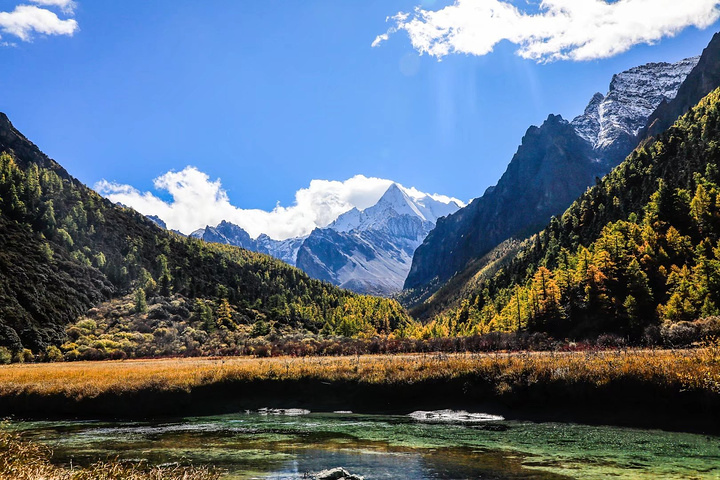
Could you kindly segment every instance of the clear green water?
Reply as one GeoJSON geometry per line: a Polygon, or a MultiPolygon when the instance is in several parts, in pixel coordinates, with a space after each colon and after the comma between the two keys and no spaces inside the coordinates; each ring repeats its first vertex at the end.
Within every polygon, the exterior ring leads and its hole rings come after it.
{"type": "Polygon", "coordinates": [[[345,414],[310,414],[298,416],[245,414],[189,418],[164,422],[13,422],[7,427],[22,432],[24,437],[52,446],[56,462],[81,464],[109,458],[144,459],[156,464],[173,462],[216,465],[227,471],[226,479],[301,479],[307,473],[338,466],[369,479],[604,479],[608,478],[629,479],[720,479],[720,437],[648,430],[552,423],[538,423],[501,420],[471,424],[433,424],[418,422],[407,416],[380,416],[345,414]]]}

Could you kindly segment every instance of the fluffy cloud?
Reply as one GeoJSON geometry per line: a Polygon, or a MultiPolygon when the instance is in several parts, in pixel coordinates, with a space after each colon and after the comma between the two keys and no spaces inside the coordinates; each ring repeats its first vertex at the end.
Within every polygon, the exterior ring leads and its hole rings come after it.
{"type": "MultiPolygon", "coordinates": [[[[4,34],[14,35],[23,41],[31,41],[33,33],[48,35],[65,35],[72,36],[78,29],[77,21],[71,18],[65,19],[59,18],[57,14],[48,9],[33,5],[18,5],[12,12],[0,12],[0,30],[4,34]]],[[[33,3],[44,6],[60,7],[65,13],[73,14],[74,2],[65,0],[33,0],[33,3]]]]}
{"type": "Polygon", "coordinates": [[[57,7],[61,9],[65,13],[73,13],[77,5],[74,0],[30,0],[32,3],[48,7],[57,7]]]}
{"type": "Polygon", "coordinates": [[[413,14],[400,13],[390,18],[396,24],[386,33],[378,36],[373,43],[375,47],[388,39],[388,35],[402,30],[407,32],[415,50],[440,58],[454,52],[482,56],[492,51],[496,44],[504,40],[517,44],[520,57],[538,61],[571,60],[579,61],[606,58],[626,51],[636,44],[651,44],[665,37],[673,36],[687,27],[707,28],[720,18],[720,0],[585,0],[527,0],[525,11],[512,4],[510,0],[456,0],[453,4],[435,11],[416,8],[413,14]]]}
{"type": "MultiPolygon", "coordinates": [[[[226,220],[241,226],[254,238],[263,233],[275,239],[282,239],[309,234],[314,228],[327,226],[341,214],[355,207],[362,210],[375,204],[393,182],[389,180],[358,175],[345,181],[312,180],[308,188],[296,191],[294,204],[286,208],[278,204],[272,211],[253,209],[243,209],[232,205],[219,179],[214,181],[206,174],[193,167],[189,166],[178,172],[169,172],[154,179],[155,189],[168,192],[172,199],[166,202],[150,192],[141,192],[131,186],[102,181],[95,185],[94,189],[112,201],[129,206],[146,215],[156,215],[166,222],[168,227],[188,234],[197,229],[226,220]]],[[[414,188],[403,188],[410,197],[420,199],[428,195],[414,188]]],[[[430,195],[435,199],[446,203],[454,201],[463,206],[461,201],[440,195],[430,195]]]]}

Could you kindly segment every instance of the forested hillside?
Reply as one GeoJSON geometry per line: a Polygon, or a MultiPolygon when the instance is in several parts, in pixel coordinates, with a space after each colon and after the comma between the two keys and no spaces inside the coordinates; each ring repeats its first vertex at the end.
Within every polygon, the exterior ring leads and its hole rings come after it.
{"type": "Polygon", "coordinates": [[[310,278],[300,271],[268,256],[233,247],[209,244],[165,231],[137,212],[113,204],[71,177],[63,168],[43,154],[11,125],[4,114],[0,118],[0,220],[0,345],[15,351],[27,348],[37,353],[67,340],[65,327],[96,305],[111,298],[133,293],[139,311],[146,307],[152,298],[185,298],[198,301],[195,316],[200,328],[221,318],[227,331],[261,322],[263,329],[286,327],[301,331],[353,334],[399,331],[412,322],[397,302],[356,295],[310,278]]]}
{"type": "Polygon", "coordinates": [[[463,299],[459,307],[438,317],[431,327],[434,332],[449,335],[522,330],[543,331],[559,337],[584,338],[610,332],[637,339],[661,325],[668,328],[686,325],[682,323],[720,314],[720,93],[719,89],[711,93],[667,131],[637,148],[622,164],[582,196],[562,215],[553,219],[543,231],[527,240],[512,260],[505,260],[496,274],[490,275],[463,299]]]}
{"type": "MultiPolygon", "coordinates": [[[[614,138],[628,147],[628,132],[636,133],[633,145],[638,145],[650,135],[658,135],[674,124],[678,118],[720,85],[720,34],[716,34],[699,58],[690,59],[674,64],[650,64],[614,76],[608,97],[597,94],[584,113],[572,122],[580,136],[603,145],[593,155],[602,158],[607,147],[617,155],[620,150],[606,142],[614,138]],[[695,64],[682,83],[677,86],[678,75],[670,82],[665,74],[680,68],[685,72],[690,64],[695,64]],[[598,117],[602,102],[611,102],[604,108],[612,112],[609,118],[598,117]],[[649,105],[658,105],[654,112],[645,117],[649,105]],[[649,84],[664,83],[665,89],[650,88],[649,84]],[[644,117],[647,126],[635,131],[644,117]],[[617,136],[617,128],[623,124],[627,127],[617,136]],[[648,75],[637,75],[639,70],[647,70],[648,75]],[[653,78],[655,70],[662,73],[653,78]],[[654,100],[648,103],[648,93],[654,100]],[[671,95],[676,91],[674,98],[667,100],[671,95]],[[634,110],[636,115],[626,116],[634,110]],[[604,134],[603,121],[607,130],[604,134]],[[627,76],[625,81],[618,80],[627,76]]],[[[422,261],[422,256],[436,251],[443,253],[436,258],[441,260],[446,253],[455,258],[467,257],[461,265],[444,262],[443,267],[450,276],[446,282],[438,278],[429,287],[413,287],[404,291],[400,301],[411,308],[411,314],[417,319],[427,321],[444,311],[458,307],[460,301],[478,288],[478,283],[493,275],[500,264],[516,253],[518,244],[530,235],[540,231],[554,215],[560,215],[583,190],[595,183],[594,179],[581,188],[575,197],[563,206],[556,202],[554,212],[544,211],[545,218],[535,229],[514,233],[500,244],[495,225],[505,222],[488,218],[481,221],[472,221],[472,215],[460,222],[461,217],[469,215],[474,204],[479,208],[485,197],[475,200],[467,207],[445,220],[447,225],[455,224],[453,238],[459,237],[466,246],[454,249],[455,241],[443,242],[444,236],[438,227],[427,238],[437,237],[438,248],[419,248],[413,261],[419,268],[433,264],[422,261]]],[[[534,201],[528,200],[527,189],[514,180],[512,188],[506,188],[506,195],[509,199],[502,202],[515,206],[510,214],[503,214],[500,218],[527,215],[526,210],[535,212],[534,201]],[[527,201],[517,203],[514,195],[527,201]]],[[[555,174],[565,182],[566,173],[562,167],[555,174]]],[[[489,210],[495,215],[506,210],[497,207],[489,210]]],[[[608,167],[620,162],[611,162],[608,167]]]]}

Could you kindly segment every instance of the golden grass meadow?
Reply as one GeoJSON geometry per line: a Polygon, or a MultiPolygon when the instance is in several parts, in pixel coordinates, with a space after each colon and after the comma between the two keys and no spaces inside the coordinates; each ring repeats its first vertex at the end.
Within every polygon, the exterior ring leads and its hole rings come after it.
{"type": "Polygon", "coordinates": [[[714,343],[702,348],[683,350],[653,350],[633,349],[605,351],[473,354],[367,355],[349,357],[195,358],[33,364],[19,364],[0,367],[0,398],[26,394],[42,396],[57,395],[79,400],[105,394],[119,394],[143,391],[191,391],[195,388],[222,383],[264,381],[287,381],[310,380],[328,382],[356,382],[362,384],[397,385],[448,380],[469,377],[492,384],[498,393],[517,386],[560,381],[565,384],[582,383],[599,387],[615,381],[627,381],[664,387],[674,390],[697,390],[720,395],[720,344],[714,343]]]}

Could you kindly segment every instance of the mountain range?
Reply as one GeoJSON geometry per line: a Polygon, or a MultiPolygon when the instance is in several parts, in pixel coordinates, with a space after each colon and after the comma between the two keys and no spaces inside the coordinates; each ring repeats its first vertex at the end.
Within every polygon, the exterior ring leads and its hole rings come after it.
{"type": "MultiPolygon", "coordinates": [[[[518,162],[531,171],[537,167],[526,153],[524,140],[508,170],[498,185],[505,184],[508,195],[505,199],[493,195],[493,189],[458,212],[438,222],[437,227],[417,250],[402,299],[416,318],[428,319],[444,311],[457,307],[458,303],[502,267],[502,262],[518,255],[519,241],[544,227],[553,215],[560,215],[568,205],[556,204],[553,209],[542,209],[544,202],[556,187],[554,183],[545,188],[536,188],[538,177],[522,182],[513,173],[513,163],[518,162]],[[513,212],[513,190],[524,199],[522,213],[513,212]],[[525,229],[510,228],[508,218],[519,217],[519,222],[525,229]]],[[[638,129],[639,122],[621,122],[616,118],[609,125],[627,125],[616,138],[627,145],[628,134],[638,133],[629,145],[647,142],[648,135],[660,133],[720,84],[720,34],[716,34],[699,58],[691,58],[675,64],[652,64],[628,71],[635,73],[629,77],[636,80],[632,89],[638,96],[644,89],[637,86],[645,85],[657,103],[657,91],[666,91],[656,109],[646,118],[645,125],[638,129]],[[658,80],[660,88],[638,73],[641,69],[664,81],[658,80]],[[691,65],[695,65],[680,84],[683,74],[691,65]]],[[[610,93],[605,97],[596,94],[584,114],[569,124],[575,131],[565,128],[565,140],[583,138],[585,151],[590,148],[602,171],[612,166],[612,157],[602,157],[603,144],[592,143],[582,136],[601,139],[600,127],[587,128],[587,119],[597,118],[594,113],[608,111],[598,106],[607,98],[632,98],[632,96],[613,94],[613,89],[628,82],[618,82],[622,74],[613,79],[610,93]]],[[[565,170],[569,166],[563,165],[550,176],[551,182],[564,182],[565,170]]],[[[592,158],[580,155],[581,165],[594,167],[592,158]]],[[[535,151],[542,164],[547,159],[542,148],[535,151]]],[[[574,187],[580,191],[600,180],[599,175],[592,182],[574,187]]],[[[626,106],[615,111],[638,111],[626,106]]],[[[539,130],[548,129],[552,124],[547,122],[539,130]]],[[[552,141],[552,149],[563,144],[552,141]]],[[[537,131],[534,126],[528,133],[537,131]]]]}
{"type": "Polygon", "coordinates": [[[542,228],[552,216],[560,213],[577,197],[621,162],[638,143],[641,133],[656,110],[672,101],[690,73],[702,59],[698,56],[673,63],[652,63],[633,68],[613,76],[607,94],[595,93],[584,112],[569,122],[557,115],[550,115],[540,127],[530,127],[523,138],[520,147],[496,186],[488,188],[484,195],[463,209],[458,204],[412,199],[394,184],[378,203],[362,212],[356,209],[347,212],[325,228],[315,229],[309,236],[279,240],[262,235],[254,239],[239,226],[225,222],[193,232],[192,236],[208,241],[238,246],[271,255],[299,268],[311,276],[357,292],[388,296],[405,289],[402,296],[408,305],[418,305],[455,275],[463,271],[505,240],[512,238],[522,239],[542,228]]]}
{"type": "Polygon", "coordinates": [[[426,329],[448,336],[482,334],[494,331],[518,331],[543,332],[555,338],[596,339],[606,335],[652,345],[662,340],[671,345],[687,345],[707,339],[711,341],[720,329],[720,149],[720,87],[702,99],[667,130],[646,140],[614,170],[577,199],[562,215],[553,218],[542,231],[521,242],[509,256],[489,258],[483,271],[464,285],[454,285],[456,302],[434,317],[426,329]]]}
{"type": "Polygon", "coordinates": [[[393,183],[374,205],[361,211],[354,208],[342,214],[327,227],[314,229],[309,235],[282,240],[275,240],[264,234],[254,239],[242,228],[226,221],[194,231],[190,236],[210,242],[232,245],[271,255],[299,268],[314,278],[332,283],[355,292],[387,296],[400,291],[409,270],[414,251],[432,229],[439,218],[457,211],[461,206],[455,201],[415,192],[393,183]]]}

